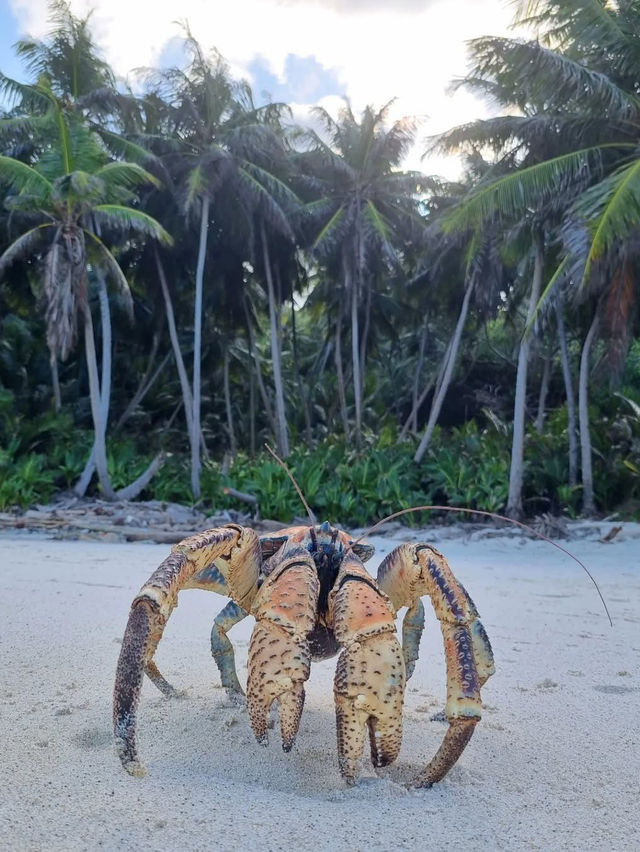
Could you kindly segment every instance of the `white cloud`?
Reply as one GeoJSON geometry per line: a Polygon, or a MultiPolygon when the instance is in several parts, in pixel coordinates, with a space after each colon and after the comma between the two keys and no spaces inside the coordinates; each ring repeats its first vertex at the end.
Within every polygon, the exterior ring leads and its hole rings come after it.
{"type": "MultiPolygon", "coordinates": [[[[512,10],[501,0],[404,0],[397,8],[390,3],[360,1],[346,14],[341,11],[347,4],[341,0],[183,0],[179,5],[173,0],[70,0],[74,13],[83,14],[93,7],[93,29],[97,42],[118,74],[125,77],[133,68],[155,64],[167,42],[177,34],[176,19],[188,20],[194,35],[206,46],[216,46],[228,60],[234,72],[249,77],[248,66],[257,56],[263,56],[275,77],[283,81],[287,55],[312,56],[327,69],[334,69],[356,111],[369,102],[379,106],[396,96],[392,116],[408,115],[427,116],[421,131],[423,137],[487,113],[485,106],[465,93],[446,94],[451,79],[464,73],[466,67],[465,40],[482,35],[506,33],[512,10]]],[[[40,37],[48,30],[46,0],[9,0],[25,32],[40,37]]],[[[420,163],[418,148],[407,165],[431,170],[431,163],[420,163]]],[[[459,167],[452,161],[442,163],[451,177],[459,167]]]]}

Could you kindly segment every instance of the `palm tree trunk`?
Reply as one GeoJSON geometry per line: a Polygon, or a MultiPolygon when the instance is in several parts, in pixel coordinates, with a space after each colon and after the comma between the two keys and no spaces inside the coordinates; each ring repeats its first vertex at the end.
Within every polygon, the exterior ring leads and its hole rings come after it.
{"type": "Polygon", "coordinates": [[[89,305],[87,301],[83,306],[85,351],[89,382],[91,408],[94,427],[94,444],[93,451],[97,473],[104,497],[109,500],[116,500],[116,494],[112,487],[108,471],[106,451],[106,419],[104,415],[98,370],[92,319],[89,305]]]}
{"type": "MultiPolygon", "coordinates": [[[[517,368],[512,447],[508,498],[506,512],[509,517],[516,518],[521,517],[523,512],[522,495],[526,397],[528,364],[531,345],[531,336],[525,333],[520,344],[517,368]]],[[[534,270],[526,320],[526,328],[532,319],[540,297],[542,283],[544,260],[544,244],[542,235],[537,233],[534,244],[534,270]]]]}
{"type": "Polygon", "coordinates": [[[425,431],[414,456],[414,463],[420,463],[430,443],[453,373],[471,298],[475,283],[475,278],[471,277],[467,284],[460,312],[452,338],[447,348],[439,385],[436,386],[436,391],[433,398],[429,417],[425,431]]]}
{"type": "Polygon", "coordinates": [[[453,336],[448,342],[442,359],[436,375],[435,384],[430,380],[425,386],[419,397],[417,399],[412,410],[403,425],[398,438],[398,443],[402,442],[406,437],[412,421],[417,414],[421,405],[422,405],[429,393],[433,389],[434,398],[438,394],[449,359],[453,338],[453,336]]]}
{"type": "Polygon", "coordinates": [[[52,352],[50,352],[50,366],[54,404],[54,409],[56,413],[61,412],[61,393],[60,389],[57,356],[52,352]]]}
{"type": "Polygon", "coordinates": [[[264,225],[261,225],[261,233],[263,256],[268,293],[271,347],[276,405],[276,424],[277,428],[276,439],[279,454],[284,458],[289,455],[289,443],[286,416],[282,377],[280,343],[277,320],[274,288],[267,242],[264,225]]]}
{"type": "Polygon", "coordinates": [[[153,364],[154,357],[150,356],[147,370],[142,378],[134,395],[118,420],[114,428],[114,432],[119,431],[143,400],[146,395],[160,375],[173,354],[169,350],[151,375],[149,372],[153,364]]]}
{"type": "Polygon", "coordinates": [[[592,344],[596,334],[599,323],[599,315],[597,310],[584,342],[580,361],[579,384],[579,400],[578,404],[582,475],[583,509],[583,515],[589,517],[595,515],[595,504],[593,487],[592,452],[589,423],[588,394],[589,356],[592,344]]]}
{"type": "Polygon", "coordinates": [[[367,283],[364,285],[366,290],[365,307],[365,312],[364,325],[360,341],[360,363],[361,385],[361,398],[363,397],[365,384],[367,346],[370,327],[371,306],[372,298],[372,285],[367,276],[367,283]]]}
{"type": "Polygon", "coordinates": [[[255,379],[253,369],[251,369],[249,377],[249,449],[251,458],[255,455],[256,441],[256,424],[255,395],[255,379]]]}
{"type": "MultiPolygon", "coordinates": [[[[358,294],[355,280],[351,280],[351,327],[352,361],[353,380],[355,411],[355,437],[356,447],[360,448],[361,444],[362,428],[362,387],[359,352],[359,332],[358,309],[358,294]]],[[[347,286],[347,293],[349,290],[349,286],[347,286]]]]}
{"type": "Polygon", "coordinates": [[[578,448],[576,422],[576,410],[575,401],[565,326],[564,322],[562,297],[560,296],[556,302],[556,309],[557,329],[567,404],[569,459],[569,485],[573,488],[577,483],[578,457],[578,448]]]}
{"type": "Polygon", "coordinates": [[[303,411],[303,415],[305,423],[305,438],[307,446],[311,447],[312,443],[312,430],[309,400],[310,388],[309,384],[309,391],[302,380],[299,367],[297,332],[294,299],[292,290],[290,299],[291,313],[292,341],[295,386],[297,387],[300,401],[303,411]]]}
{"type": "Polygon", "coordinates": [[[335,343],[335,359],[337,382],[339,404],[345,439],[348,442],[349,434],[349,429],[343,368],[342,361],[341,341],[342,335],[342,313],[339,309],[336,320],[335,343]]]}
{"type": "MultiPolygon", "coordinates": [[[[109,391],[100,390],[93,324],[89,305],[87,301],[83,307],[84,323],[85,351],[89,382],[91,408],[94,427],[94,445],[92,453],[95,459],[95,466],[103,495],[107,500],[132,500],[146,487],[162,464],[164,459],[163,454],[157,455],[143,473],[134,482],[117,492],[113,488],[108,471],[106,448],[106,431],[108,415],[108,405],[109,391]]],[[[103,363],[103,382],[110,377],[110,344],[106,370],[103,363]]],[[[103,338],[103,346],[110,342],[110,333],[105,341],[103,338]]]]}
{"type": "Polygon", "coordinates": [[[539,394],[537,413],[535,423],[536,430],[539,434],[543,433],[546,404],[550,381],[553,356],[551,345],[549,344],[548,350],[545,358],[539,394]]]}
{"type": "Polygon", "coordinates": [[[237,453],[237,448],[231,400],[229,373],[229,352],[227,347],[225,346],[223,365],[223,376],[225,404],[226,411],[227,425],[229,440],[229,451],[234,458],[237,453]]]}
{"type": "MultiPolygon", "coordinates": [[[[99,386],[101,417],[104,422],[104,439],[106,447],[106,430],[110,403],[112,334],[109,302],[104,275],[98,267],[96,273],[98,284],[98,293],[100,309],[102,337],[102,352],[101,356],[102,368],[99,386]]],[[[96,468],[96,447],[94,438],[94,445],[80,477],[74,488],[74,493],[82,498],[86,493],[96,468]]]]}
{"type": "Polygon", "coordinates": [[[205,195],[202,200],[200,231],[195,286],[194,323],[193,384],[193,395],[191,447],[191,485],[194,498],[199,500],[200,494],[200,476],[201,466],[200,451],[201,395],[201,359],[202,335],[203,281],[207,244],[210,202],[209,197],[205,195]]]}
{"type": "Polygon", "coordinates": [[[180,347],[175,319],[175,315],[163,265],[158,250],[154,247],[155,260],[165,305],[165,310],[170,339],[179,377],[184,404],[185,415],[188,435],[191,447],[193,442],[193,396],[184,361],[180,347]]]}
{"type": "Polygon", "coordinates": [[[260,357],[257,349],[252,321],[245,298],[243,305],[249,341],[249,350],[260,395],[264,411],[268,419],[271,431],[275,438],[277,430],[271,402],[264,383],[261,366],[260,357]]]}
{"type": "Polygon", "coordinates": [[[419,406],[418,400],[419,398],[419,388],[420,378],[424,364],[424,357],[428,326],[427,317],[427,313],[425,313],[424,321],[422,326],[419,344],[418,362],[417,362],[412,391],[412,408],[408,426],[407,428],[411,428],[413,433],[417,433],[418,427],[418,423],[417,418],[419,406]]]}

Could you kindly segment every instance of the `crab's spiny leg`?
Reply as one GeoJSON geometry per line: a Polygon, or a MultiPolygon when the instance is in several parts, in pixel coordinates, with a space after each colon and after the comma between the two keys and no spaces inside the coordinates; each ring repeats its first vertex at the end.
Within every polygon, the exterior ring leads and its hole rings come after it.
{"type": "Polygon", "coordinates": [[[168,698],[174,698],[178,697],[180,693],[168,682],[160,672],[156,664],[153,660],[150,660],[144,664],[144,671],[157,688],[168,698]]]}
{"type": "Polygon", "coordinates": [[[415,667],[415,663],[419,656],[419,647],[425,623],[425,612],[421,599],[418,598],[415,602],[408,610],[405,615],[402,626],[402,647],[405,664],[407,681],[412,675],[415,667]]]}
{"type": "Polygon", "coordinates": [[[243,696],[244,692],[238,680],[235,664],[234,650],[232,644],[227,635],[228,631],[236,624],[243,620],[248,615],[247,611],[231,600],[218,615],[214,621],[211,633],[211,651],[220,673],[221,683],[231,698],[243,696]]]}
{"type": "Polygon", "coordinates": [[[114,696],[113,721],[117,749],[124,768],[132,775],[144,775],[144,769],[138,758],[136,739],[136,716],[143,675],[145,670],[160,689],[166,682],[153,663],[153,657],[169,617],[176,605],[179,591],[185,588],[204,588],[224,593],[232,591],[242,601],[250,603],[256,590],[261,557],[258,537],[252,530],[231,526],[207,531],[184,540],[172,548],[172,552],[154,572],[133,601],[117,666],[114,696]]]}
{"type": "Polygon", "coordinates": [[[154,614],[148,602],[139,601],[132,608],[127,625],[117,666],[114,696],[113,717],[116,748],[123,766],[131,775],[142,777],[147,773],[138,757],[136,735],[136,717],[143,676],[143,667],[142,662],[147,655],[154,618],[154,614]]]}
{"type": "Polygon", "coordinates": [[[391,763],[398,755],[402,738],[402,710],[406,677],[402,650],[396,638],[392,608],[386,596],[377,587],[358,558],[351,554],[345,558],[329,598],[329,615],[337,641],[345,647],[338,660],[334,685],[339,768],[347,783],[354,784],[357,777],[368,725],[373,765],[379,767],[391,763]]]}
{"type": "Polygon", "coordinates": [[[417,598],[425,594],[429,595],[443,634],[447,675],[447,698],[445,712],[450,726],[438,752],[429,765],[412,782],[414,786],[429,786],[442,778],[457,760],[468,742],[481,715],[480,685],[493,673],[493,658],[490,644],[478,619],[477,610],[463,586],[455,578],[443,556],[429,545],[406,545],[394,549],[381,563],[378,573],[378,583],[389,596],[396,610],[405,605],[411,607],[417,598]]]}
{"type": "Polygon", "coordinates": [[[305,548],[295,545],[285,547],[257,594],[252,610],[257,622],[252,635],[249,650],[247,693],[247,704],[251,726],[258,741],[264,743],[267,739],[267,716],[272,703],[277,699],[283,746],[285,752],[290,750],[296,737],[304,702],[304,682],[308,679],[310,670],[310,652],[307,636],[315,625],[319,583],[313,560],[305,548]]]}

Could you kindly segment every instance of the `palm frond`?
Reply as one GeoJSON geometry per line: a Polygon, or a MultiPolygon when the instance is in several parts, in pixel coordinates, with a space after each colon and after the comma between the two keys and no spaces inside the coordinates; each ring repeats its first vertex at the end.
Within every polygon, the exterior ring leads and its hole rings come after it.
{"type": "Polygon", "coordinates": [[[198,199],[203,197],[207,193],[209,188],[207,183],[205,171],[201,163],[198,163],[195,167],[190,170],[187,176],[186,185],[186,193],[184,205],[186,211],[190,210],[198,199]]]}
{"type": "Polygon", "coordinates": [[[22,109],[28,112],[32,112],[36,114],[45,112],[51,105],[51,98],[40,87],[22,83],[0,72],[0,93],[10,102],[19,103],[22,109]]]}
{"type": "Polygon", "coordinates": [[[174,243],[172,238],[156,219],[141,211],[121,205],[109,204],[100,204],[92,208],[92,214],[98,224],[114,227],[120,230],[134,230],[158,240],[167,245],[174,243]]]}
{"type": "Polygon", "coordinates": [[[393,230],[389,222],[376,207],[370,199],[364,204],[363,216],[379,244],[384,248],[386,254],[395,258],[395,252],[393,249],[391,242],[393,230]]]}
{"type": "Polygon", "coordinates": [[[547,110],[560,111],[565,109],[568,102],[579,106],[587,113],[594,114],[603,109],[623,117],[640,117],[640,100],[633,93],[618,86],[612,78],[587,66],[565,54],[550,49],[535,41],[494,37],[485,37],[471,41],[474,69],[462,83],[481,85],[482,81],[498,81],[503,88],[503,98],[510,85],[513,92],[512,102],[520,105],[533,104],[547,110]]]}
{"type": "Polygon", "coordinates": [[[98,256],[98,262],[104,267],[107,274],[114,282],[119,293],[123,300],[126,311],[130,319],[133,320],[133,301],[131,292],[128,281],[116,259],[101,239],[91,231],[85,230],[85,236],[89,237],[90,242],[98,256]]]}
{"type": "Polygon", "coordinates": [[[548,0],[519,0],[515,21],[535,29],[544,44],[558,48],[600,57],[605,54],[616,63],[621,70],[637,69],[640,65],[640,50],[637,39],[638,21],[638,8],[632,3],[633,11],[631,20],[620,4],[607,3],[600,0],[565,0],[561,3],[553,3],[548,0]]]}
{"type": "Polygon", "coordinates": [[[130,162],[141,164],[145,163],[150,165],[158,162],[158,158],[154,153],[143,146],[119,134],[109,130],[98,124],[91,124],[92,128],[103,140],[106,146],[115,156],[123,158],[130,162]]]}
{"type": "Polygon", "coordinates": [[[50,223],[46,223],[37,226],[24,233],[11,243],[5,250],[0,257],[0,276],[2,276],[8,267],[16,261],[27,257],[33,254],[36,249],[42,244],[43,240],[47,235],[47,230],[57,227],[50,223]]]}
{"type": "Polygon", "coordinates": [[[529,210],[536,209],[555,194],[562,192],[566,193],[571,187],[574,191],[587,180],[594,180],[600,169],[600,159],[604,151],[610,148],[616,148],[622,151],[635,150],[634,144],[624,145],[614,144],[595,146],[568,153],[509,174],[482,185],[446,215],[443,224],[445,232],[476,227],[487,219],[494,218],[505,221],[521,216],[529,210]]]}
{"type": "Polygon", "coordinates": [[[111,162],[100,168],[94,173],[95,177],[100,179],[104,182],[106,189],[122,187],[131,188],[146,184],[151,184],[157,188],[161,184],[156,177],[136,163],[120,162],[111,162]]]}
{"type": "Polygon", "coordinates": [[[510,145],[523,143],[530,150],[538,151],[548,149],[553,145],[560,150],[614,141],[630,142],[637,137],[637,128],[628,122],[616,121],[604,116],[577,115],[545,112],[529,116],[511,115],[499,116],[459,125],[443,133],[433,137],[428,141],[427,152],[441,151],[446,153],[486,148],[500,154],[510,145]]]}
{"type": "Polygon", "coordinates": [[[337,240],[337,231],[345,216],[345,210],[342,204],[333,214],[316,236],[313,242],[312,250],[324,250],[325,246],[332,243],[337,240]]]}
{"type": "Polygon", "coordinates": [[[18,192],[30,194],[43,198],[50,196],[54,185],[42,174],[34,168],[16,159],[2,155],[0,155],[0,181],[18,192]]]}
{"type": "Polygon", "coordinates": [[[623,166],[588,190],[580,197],[574,206],[574,211],[586,221],[592,235],[591,244],[585,266],[584,278],[588,280],[593,262],[599,259],[616,245],[622,243],[628,235],[640,225],[640,157],[631,163],[623,166]]]}

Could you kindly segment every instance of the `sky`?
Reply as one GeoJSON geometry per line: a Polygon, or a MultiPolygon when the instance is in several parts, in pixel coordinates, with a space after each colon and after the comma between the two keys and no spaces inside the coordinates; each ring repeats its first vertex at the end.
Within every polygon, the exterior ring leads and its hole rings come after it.
{"type": "MultiPolygon", "coordinates": [[[[423,157],[427,138],[452,126],[489,115],[492,107],[463,91],[451,92],[450,81],[464,75],[467,65],[465,41],[482,35],[507,35],[514,5],[506,0],[178,0],[70,0],[75,14],[83,15],[93,8],[92,27],[96,43],[117,74],[135,84],[132,69],[149,66],[180,64],[181,57],[179,21],[186,21],[203,47],[216,47],[229,63],[234,73],[250,81],[258,100],[268,97],[290,103],[297,119],[304,120],[312,104],[322,104],[335,116],[344,96],[348,98],[356,112],[368,104],[378,107],[395,98],[389,114],[392,120],[407,115],[421,119],[416,143],[403,166],[455,179],[461,168],[456,158],[423,157]]],[[[0,0],[0,71],[20,79],[24,75],[11,47],[23,35],[41,38],[48,32],[47,0],[0,0]]]]}

